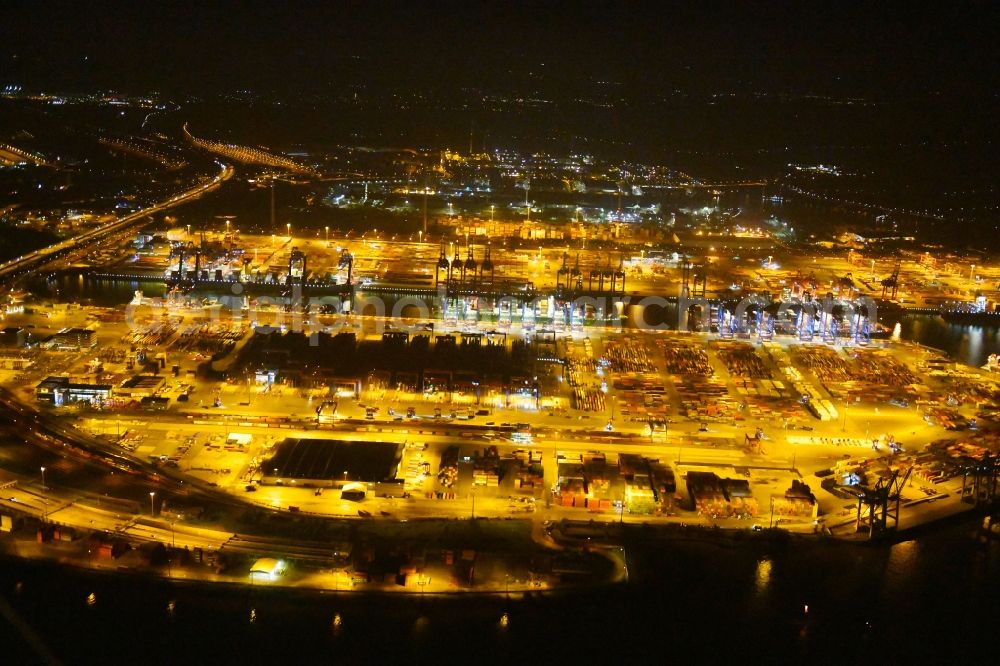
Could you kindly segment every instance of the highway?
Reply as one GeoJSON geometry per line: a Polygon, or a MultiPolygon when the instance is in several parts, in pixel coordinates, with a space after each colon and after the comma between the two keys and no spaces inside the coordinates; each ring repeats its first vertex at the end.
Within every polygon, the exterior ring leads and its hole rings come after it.
{"type": "Polygon", "coordinates": [[[4,489],[0,502],[0,506],[8,511],[16,511],[54,524],[70,526],[82,530],[99,531],[129,538],[130,540],[158,542],[180,548],[199,548],[217,551],[234,535],[230,532],[196,527],[171,520],[169,516],[153,518],[133,514],[121,508],[92,506],[86,498],[78,498],[70,491],[50,488],[26,487],[19,484],[4,489]]]}
{"type": "Polygon", "coordinates": [[[259,148],[230,144],[198,138],[192,135],[188,129],[188,124],[184,123],[183,132],[186,139],[199,148],[245,164],[254,164],[283,169],[296,173],[314,176],[320,175],[312,169],[299,164],[293,160],[282,155],[271,153],[259,148]]]}
{"type": "Polygon", "coordinates": [[[26,274],[67,253],[100,241],[141,221],[153,214],[167,210],[195,199],[219,187],[221,183],[231,178],[235,171],[232,166],[216,161],[220,171],[209,180],[158,203],[103,226],[87,231],[77,236],[34,251],[0,265],[0,284],[26,274]]]}
{"type": "Polygon", "coordinates": [[[4,389],[0,389],[0,417],[9,421],[12,427],[24,433],[22,437],[27,444],[57,455],[62,458],[78,461],[89,467],[100,469],[120,477],[123,472],[128,480],[116,493],[124,493],[140,503],[152,490],[160,500],[169,499],[191,500],[197,498],[200,503],[209,502],[221,507],[246,506],[238,498],[224,493],[195,478],[175,479],[157,470],[147,463],[128,457],[115,447],[41,414],[35,410],[18,402],[14,396],[4,389]]]}

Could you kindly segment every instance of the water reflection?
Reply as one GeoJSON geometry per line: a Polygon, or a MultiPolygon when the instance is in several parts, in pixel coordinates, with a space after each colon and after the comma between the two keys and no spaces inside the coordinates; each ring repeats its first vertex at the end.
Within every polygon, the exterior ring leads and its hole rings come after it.
{"type": "Polygon", "coordinates": [[[770,586],[771,580],[772,561],[765,557],[757,562],[755,577],[755,585],[757,594],[763,594],[767,592],[770,586]]]}
{"type": "Polygon", "coordinates": [[[426,616],[422,615],[416,619],[413,625],[411,634],[413,639],[418,639],[423,638],[427,631],[430,623],[429,618],[426,616]]]}
{"type": "Polygon", "coordinates": [[[941,350],[958,362],[977,367],[984,365],[989,354],[1000,353],[1000,328],[951,324],[936,316],[907,316],[899,325],[901,338],[941,350]]]}
{"type": "Polygon", "coordinates": [[[965,350],[962,356],[969,359],[980,359],[985,361],[985,356],[982,352],[984,341],[984,329],[981,327],[970,327],[963,337],[963,346],[965,350]]]}
{"type": "Polygon", "coordinates": [[[161,297],[167,292],[164,283],[129,280],[116,280],[87,278],[81,274],[72,275],[64,274],[51,279],[36,279],[29,284],[31,291],[44,298],[49,298],[65,302],[91,303],[97,306],[112,307],[125,304],[131,301],[136,290],[142,290],[146,296],[161,297]]]}
{"type": "Polygon", "coordinates": [[[910,584],[910,580],[917,568],[918,542],[913,540],[896,543],[890,547],[886,564],[886,570],[884,579],[884,584],[890,592],[901,587],[905,587],[910,584]]]}

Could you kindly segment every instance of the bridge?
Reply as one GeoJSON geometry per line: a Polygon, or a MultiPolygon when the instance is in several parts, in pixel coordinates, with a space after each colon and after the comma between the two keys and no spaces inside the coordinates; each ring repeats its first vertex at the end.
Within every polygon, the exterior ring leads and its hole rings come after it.
{"type": "Polygon", "coordinates": [[[166,200],[74,237],[34,251],[0,265],[0,284],[5,284],[9,281],[34,271],[72,251],[78,250],[103,240],[134,225],[144,222],[150,215],[167,210],[197,198],[219,187],[221,183],[232,177],[234,170],[232,166],[216,161],[220,171],[207,181],[201,183],[166,200]]]}
{"type": "Polygon", "coordinates": [[[31,163],[40,166],[55,168],[58,166],[47,160],[42,156],[5,143],[0,143],[0,164],[6,164],[15,165],[24,162],[31,163]]]}
{"type": "Polygon", "coordinates": [[[183,128],[184,137],[190,142],[197,147],[244,164],[253,164],[273,167],[304,175],[315,176],[319,175],[316,171],[282,155],[275,154],[259,148],[225,143],[203,139],[193,136],[188,129],[186,122],[183,128]]]}

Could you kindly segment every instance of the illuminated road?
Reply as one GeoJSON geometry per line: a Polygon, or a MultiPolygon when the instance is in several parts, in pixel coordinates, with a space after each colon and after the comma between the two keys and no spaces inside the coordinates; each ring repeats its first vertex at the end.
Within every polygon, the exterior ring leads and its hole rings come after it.
{"type": "Polygon", "coordinates": [[[234,175],[234,168],[221,162],[216,162],[220,170],[213,178],[166,200],[98,228],[87,231],[71,239],[64,240],[12,260],[0,266],[0,283],[36,270],[53,260],[57,259],[72,251],[81,249],[98,242],[117,232],[121,231],[155,213],[165,211],[198,198],[203,195],[216,189],[225,181],[234,175]]]}

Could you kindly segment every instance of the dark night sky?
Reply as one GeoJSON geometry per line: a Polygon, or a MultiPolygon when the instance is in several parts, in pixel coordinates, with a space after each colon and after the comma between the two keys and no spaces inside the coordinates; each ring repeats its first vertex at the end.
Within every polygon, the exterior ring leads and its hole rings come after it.
{"type": "Polygon", "coordinates": [[[534,86],[542,91],[571,92],[602,79],[621,83],[625,97],[678,88],[691,92],[762,91],[869,96],[921,96],[936,93],[995,100],[997,85],[998,10],[995,3],[814,3],[810,2],[646,3],[612,2],[554,3],[326,2],[209,3],[176,1],[167,3],[7,2],[0,11],[0,81],[34,88],[114,88],[197,92],[215,88],[313,88],[357,78],[386,88],[471,86],[488,89],[534,86]]]}
{"type": "Polygon", "coordinates": [[[931,205],[970,207],[992,220],[996,209],[996,151],[1000,128],[1000,2],[793,2],[744,0],[728,2],[324,2],[15,2],[0,3],[0,87],[16,83],[27,91],[160,93],[179,99],[193,94],[205,105],[187,103],[184,117],[239,141],[281,146],[326,145],[339,142],[434,147],[465,146],[472,128],[483,145],[558,152],[580,150],[609,158],[663,162],[704,174],[775,176],[791,161],[831,162],[870,176],[886,198],[925,207],[926,192],[936,193],[931,205]],[[232,91],[250,91],[234,101],[232,91]]]}

